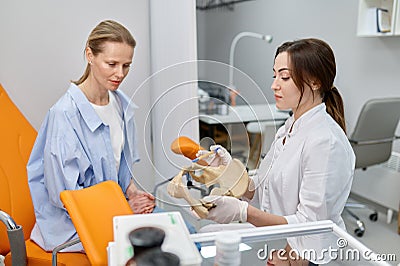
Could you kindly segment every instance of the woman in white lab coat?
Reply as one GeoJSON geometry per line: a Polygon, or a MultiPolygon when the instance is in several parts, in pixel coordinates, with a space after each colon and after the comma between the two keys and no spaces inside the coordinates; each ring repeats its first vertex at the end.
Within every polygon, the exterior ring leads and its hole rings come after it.
{"type": "MultiPolygon", "coordinates": [[[[210,197],[206,199],[215,202],[217,207],[210,210],[208,218],[220,223],[228,223],[234,221],[248,222],[256,226],[262,226],[299,223],[323,220],[331,220],[339,226],[345,228],[341,215],[350,191],[355,165],[355,156],[346,135],[343,102],[338,90],[333,84],[336,73],[336,67],[334,53],[328,44],[322,40],[310,38],[283,43],[276,51],[273,70],[274,80],[271,86],[273,91],[278,109],[291,109],[294,113],[277,132],[271,149],[261,163],[256,175],[251,180],[245,198],[252,199],[256,192],[260,197],[260,209],[251,206],[246,201],[230,197],[210,197]]],[[[286,251],[269,259],[268,265],[286,265],[293,264],[306,265],[316,263],[328,263],[331,259],[322,250],[329,248],[339,248],[336,244],[337,239],[331,234],[321,234],[287,239],[286,251]],[[314,250],[317,256],[306,258],[302,256],[296,259],[288,255],[297,250],[301,256],[305,250],[314,250]]],[[[219,161],[224,164],[228,164],[231,156],[220,145],[212,165],[219,161]]]]}

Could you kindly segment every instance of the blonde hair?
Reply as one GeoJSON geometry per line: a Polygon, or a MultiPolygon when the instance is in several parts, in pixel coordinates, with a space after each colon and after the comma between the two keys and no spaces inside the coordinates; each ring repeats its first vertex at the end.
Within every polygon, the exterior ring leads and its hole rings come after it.
{"type": "MultiPolygon", "coordinates": [[[[98,55],[98,54],[103,52],[104,44],[106,42],[112,42],[125,43],[135,49],[136,44],[135,40],[129,31],[124,26],[117,22],[112,20],[106,20],[99,23],[91,32],[86,43],[85,52],[87,47],[90,48],[94,56],[98,55]]],[[[88,77],[92,68],[88,62],[86,68],[81,77],[76,81],[72,81],[74,84],[78,85],[84,82],[88,77]]]]}

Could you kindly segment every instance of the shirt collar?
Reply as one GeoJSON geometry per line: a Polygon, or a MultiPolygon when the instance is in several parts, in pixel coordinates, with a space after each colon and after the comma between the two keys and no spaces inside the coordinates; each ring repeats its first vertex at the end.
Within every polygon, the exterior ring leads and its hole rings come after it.
{"type": "Polygon", "coordinates": [[[294,115],[293,115],[289,118],[287,120],[285,124],[285,132],[289,132],[293,124],[293,126],[292,130],[290,134],[294,134],[301,128],[303,124],[305,124],[314,116],[322,111],[326,111],[326,107],[324,102],[322,102],[322,103],[312,108],[303,114],[295,121],[294,120],[294,115]]]}
{"type": "MultiPolygon", "coordinates": [[[[91,131],[93,132],[103,123],[92,106],[87,98],[81,90],[75,83],[71,83],[68,91],[76,104],[78,109],[81,114],[83,119],[88,126],[91,131]]],[[[128,120],[133,119],[134,115],[134,109],[138,108],[125,94],[118,90],[115,93],[117,97],[116,98],[118,102],[121,106],[123,113],[123,120],[128,120]]]]}
{"type": "Polygon", "coordinates": [[[117,100],[121,105],[121,106],[123,113],[124,120],[128,121],[129,120],[134,118],[134,110],[138,108],[138,106],[133,103],[132,99],[128,98],[126,94],[119,90],[116,90],[115,92],[117,100]]]}
{"type": "Polygon", "coordinates": [[[72,82],[68,90],[78,109],[81,114],[83,119],[88,126],[91,131],[93,132],[103,123],[86,97],[79,87],[73,83],[72,82]]]}

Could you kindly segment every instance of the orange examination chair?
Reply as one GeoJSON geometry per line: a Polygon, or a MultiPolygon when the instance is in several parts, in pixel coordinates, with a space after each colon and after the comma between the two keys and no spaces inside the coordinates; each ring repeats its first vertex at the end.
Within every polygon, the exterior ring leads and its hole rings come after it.
{"type": "MultiPolygon", "coordinates": [[[[0,83],[0,197],[0,219],[6,226],[0,225],[0,254],[5,256],[5,264],[8,266],[14,265],[15,266],[25,265],[34,266],[41,266],[52,265],[52,253],[45,251],[30,240],[30,234],[35,222],[35,218],[32,201],[28,184],[26,167],[37,133],[11,100],[0,83]]],[[[57,265],[73,266],[80,265],[78,266],[90,265],[88,258],[85,254],[79,253],[58,253],[57,258],[57,265]]]]}
{"type": "Polygon", "coordinates": [[[120,186],[114,181],[108,180],[80,190],[66,190],[60,193],[60,198],[68,212],[76,229],[83,246],[92,265],[101,266],[107,266],[108,259],[107,248],[109,242],[113,241],[113,216],[128,215],[134,214],[131,209],[120,186]]]}

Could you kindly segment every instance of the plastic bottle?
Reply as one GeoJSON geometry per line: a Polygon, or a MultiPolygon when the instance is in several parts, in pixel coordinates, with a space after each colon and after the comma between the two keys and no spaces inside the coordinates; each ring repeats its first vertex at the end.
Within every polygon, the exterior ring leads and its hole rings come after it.
{"type": "Polygon", "coordinates": [[[214,266],[239,266],[241,261],[241,255],[239,249],[239,244],[241,243],[241,239],[240,235],[236,234],[237,233],[230,231],[232,232],[222,232],[218,233],[215,241],[216,245],[216,254],[214,262],[214,266]]]}

